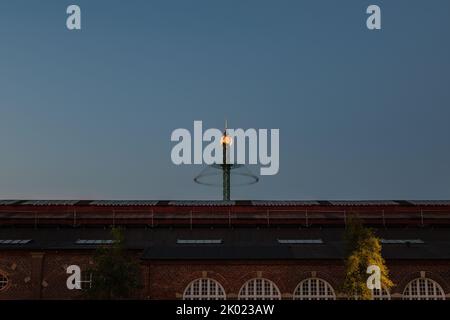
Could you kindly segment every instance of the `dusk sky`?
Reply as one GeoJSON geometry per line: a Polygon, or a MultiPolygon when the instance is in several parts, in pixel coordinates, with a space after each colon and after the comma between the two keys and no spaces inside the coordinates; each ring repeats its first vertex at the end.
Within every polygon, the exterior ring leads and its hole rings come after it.
{"type": "Polygon", "coordinates": [[[203,169],[202,165],[176,166],[171,162],[171,132],[178,128],[193,129],[193,120],[202,120],[205,128],[222,128],[226,118],[231,128],[280,128],[280,172],[274,176],[262,176],[259,184],[232,189],[232,199],[450,199],[450,0],[291,0],[266,0],[118,1],[49,0],[43,1],[0,0],[0,199],[221,199],[221,189],[194,184],[193,177],[203,169]],[[66,7],[71,4],[80,5],[82,12],[82,31],[69,31],[66,27],[66,7]],[[366,28],[366,8],[371,4],[380,5],[382,12],[382,30],[371,31],[366,28]]]}

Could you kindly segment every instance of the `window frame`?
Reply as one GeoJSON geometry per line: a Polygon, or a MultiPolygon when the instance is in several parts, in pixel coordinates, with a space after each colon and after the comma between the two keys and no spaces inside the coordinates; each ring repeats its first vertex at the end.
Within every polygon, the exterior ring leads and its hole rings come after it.
{"type": "Polygon", "coordinates": [[[0,270],[0,292],[6,291],[10,285],[10,279],[7,273],[0,270]]]}
{"type": "Polygon", "coordinates": [[[272,281],[266,278],[253,278],[246,281],[240,288],[238,296],[238,300],[281,300],[281,293],[277,285],[272,281]],[[267,289],[270,289],[270,293],[267,295],[267,289]],[[259,282],[262,285],[258,286],[259,282]],[[249,292],[250,289],[253,292],[249,292]]]}
{"type": "Polygon", "coordinates": [[[333,287],[329,282],[322,278],[316,277],[309,277],[299,282],[294,291],[293,296],[293,300],[336,300],[336,293],[333,287]],[[317,294],[312,294],[311,291],[312,285],[314,281],[316,289],[317,294]],[[306,282],[308,286],[308,294],[304,294],[303,286],[306,282]],[[322,284],[325,291],[325,295],[320,295],[320,284],[322,284]],[[326,293],[331,290],[331,294],[326,293]]]}
{"type": "Polygon", "coordinates": [[[404,300],[446,300],[445,292],[442,286],[436,281],[430,278],[424,277],[419,277],[421,278],[416,278],[408,282],[403,291],[402,298],[404,300]],[[429,294],[430,284],[434,292],[433,294],[429,294]],[[425,291],[422,295],[422,288],[425,291]],[[423,286],[420,285],[423,281],[423,286]]]}
{"type": "Polygon", "coordinates": [[[375,289],[371,290],[372,298],[372,300],[376,301],[387,300],[391,300],[391,296],[390,292],[386,287],[382,286],[381,289],[375,289]],[[375,294],[375,290],[379,291],[379,293],[375,294]]]}
{"type": "Polygon", "coordinates": [[[188,284],[185,288],[183,294],[183,300],[226,300],[226,294],[225,290],[221,284],[216,280],[212,278],[208,277],[204,277],[195,279],[188,284]],[[211,293],[211,285],[212,283],[216,286],[215,293],[211,293]],[[198,293],[195,291],[198,290],[198,293]],[[206,287],[204,286],[206,283],[206,287]]]}

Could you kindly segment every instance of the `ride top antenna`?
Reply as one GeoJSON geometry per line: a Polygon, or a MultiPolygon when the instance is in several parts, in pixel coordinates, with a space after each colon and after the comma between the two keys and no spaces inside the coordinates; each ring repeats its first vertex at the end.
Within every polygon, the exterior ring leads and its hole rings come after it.
{"type": "Polygon", "coordinates": [[[222,164],[213,164],[207,167],[194,178],[194,181],[199,184],[211,186],[217,186],[221,184],[217,181],[218,176],[222,175],[222,192],[224,201],[229,201],[231,197],[231,190],[232,176],[234,186],[239,186],[255,184],[259,181],[259,178],[243,165],[237,164],[232,164],[230,157],[230,149],[233,143],[233,138],[227,132],[227,122],[225,119],[225,128],[220,141],[223,149],[223,159],[222,164]],[[222,171],[219,174],[218,170],[222,171]]]}

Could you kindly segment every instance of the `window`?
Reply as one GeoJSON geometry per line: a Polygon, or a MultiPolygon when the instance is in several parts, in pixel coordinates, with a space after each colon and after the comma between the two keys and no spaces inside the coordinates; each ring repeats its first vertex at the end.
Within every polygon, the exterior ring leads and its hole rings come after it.
{"type": "Polygon", "coordinates": [[[80,239],[75,242],[75,243],[81,245],[103,245],[107,244],[109,245],[114,243],[116,241],[112,240],[88,240],[80,239]]]}
{"type": "Polygon", "coordinates": [[[280,292],[276,285],[271,281],[267,279],[256,278],[250,280],[246,282],[240,290],[239,295],[239,300],[280,300],[281,296],[280,292]]]}
{"type": "Polygon", "coordinates": [[[4,239],[0,240],[0,244],[17,245],[23,244],[27,244],[31,242],[31,239],[17,239],[13,240],[9,239],[10,240],[2,240],[4,239]]]}
{"type": "Polygon", "coordinates": [[[293,297],[294,300],[335,300],[336,298],[334,291],[331,285],[326,281],[322,279],[316,278],[309,278],[300,282],[295,291],[293,297]]]}
{"type": "Polygon", "coordinates": [[[278,239],[278,243],[281,244],[323,244],[323,240],[321,239],[278,239]]]}
{"type": "Polygon", "coordinates": [[[9,280],[7,276],[3,273],[0,272],[0,291],[1,291],[7,287],[9,282],[9,280]]]}
{"type": "Polygon", "coordinates": [[[225,297],[225,292],[223,288],[220,283],[213,279],[209,278],[200,278],[202,279],[197,279],[191,282],[186,288],[183,295],[183,300],[225,300],[226,296],[225,297]]]}
{"type": "Polygon", "coordinates": [[[381,243],[384,244],[424,244],[424,241],[420,239],[381,239],[381,243]]]}
{"type": "Polygon", "coordinates": [[[372,292],[372,299],[375,300],[391,300],[390,294],[388,290],[386,288],[382,287],[381,289],[373,289],[372,292]]]}
{"type": "Polygon", "coordinates": [[[196,239],[188,239],[190,240],[182,239],[178,239],[177,242],[177,244],[222,244],[222,240],[220,239],[202,239],[204,240],[196,239]]]}
{"type": "Polygon", "coordinates": [[[435,281],[431,279],[427,278],[417,278],[408,283],[403,293],[403,300],[445,300],[444,292],[441,286],[435,281]]]}

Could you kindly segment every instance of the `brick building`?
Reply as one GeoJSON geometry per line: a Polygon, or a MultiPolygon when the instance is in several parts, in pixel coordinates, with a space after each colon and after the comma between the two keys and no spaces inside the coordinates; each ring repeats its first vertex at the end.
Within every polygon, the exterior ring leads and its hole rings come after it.
{"type": "MultiPolygon", "coordinates": [[[[374,292],[376,299],[450,299],[450,201],[159,201],[17,201],[1,200],[0,205],[0,299],[65,299],[80,298],[83,291],[66,289],[67,266],[75,264],[86,270],[91,265],[94,251],[100,245],[109,245],[111,226],[123,226],[125,235],[125,246],[141,263],[143,289],[135,294],[138,299],[196,299],[200,298],[253,299],[344,299],[339,289],[344,277],[344,250],[343,233],[349,216],[358,215],[366,225],[372,226],[382,240],[383,252],[395,285],[390,291],[374,292]]],[[[89,286],[92,280],[88,272],[82,272],[82,287],[89,286]]]]}

